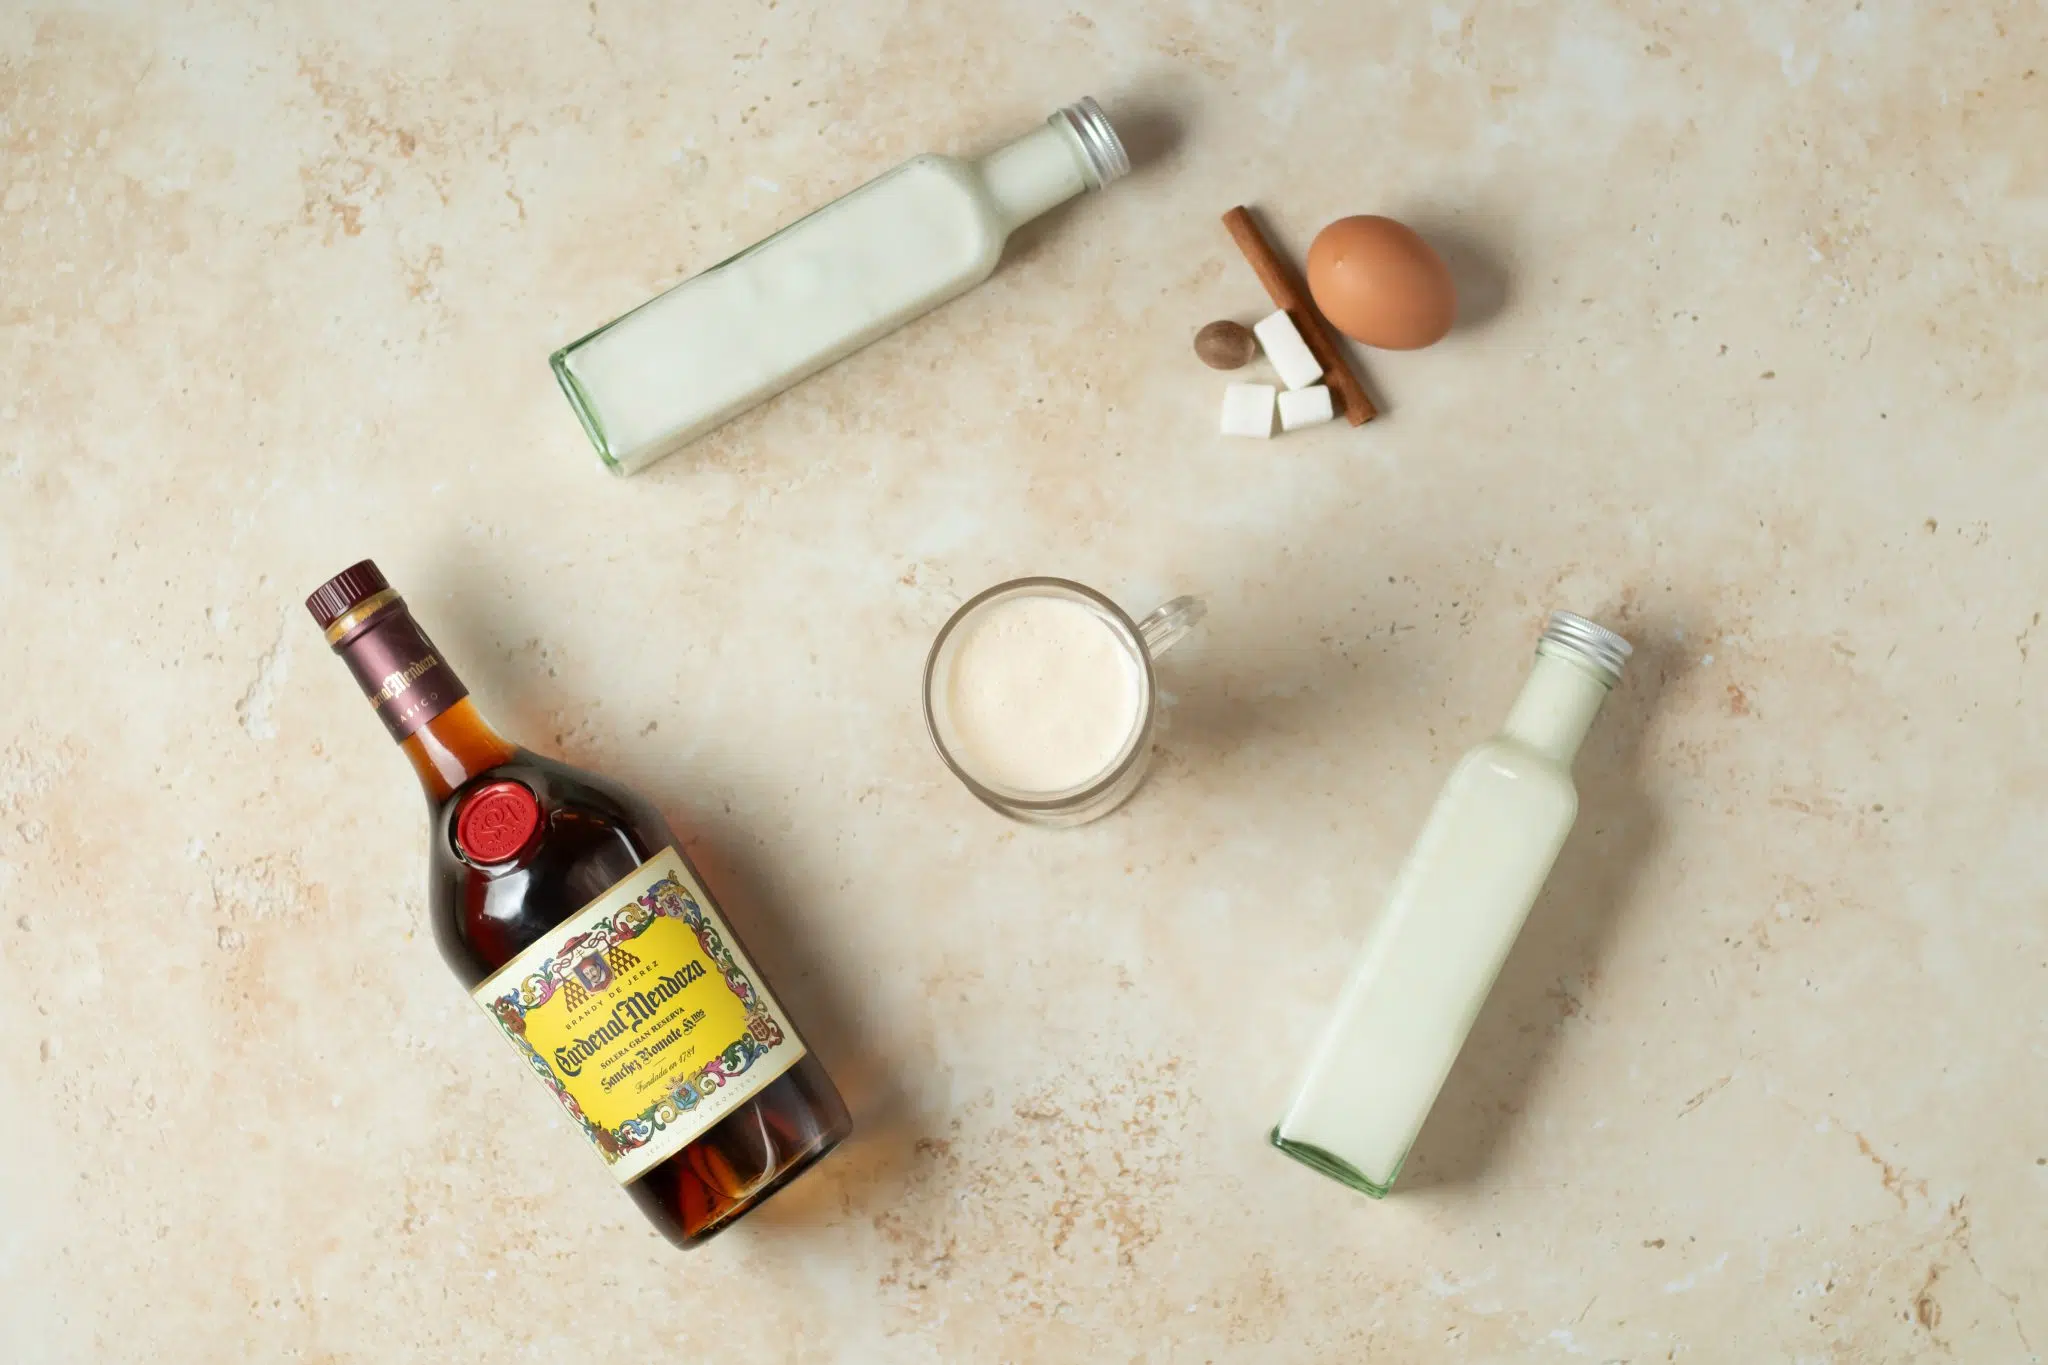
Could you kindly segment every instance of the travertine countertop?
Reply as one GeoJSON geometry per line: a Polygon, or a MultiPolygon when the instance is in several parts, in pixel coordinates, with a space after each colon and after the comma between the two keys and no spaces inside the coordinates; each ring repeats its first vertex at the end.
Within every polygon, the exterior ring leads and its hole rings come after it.
{"type": "Polygon", "coordinates": [[[10,1361],[834,1360],[2030,1362],[2048,1352],[2048,627],[2048,442],[2048,16],[2037,6],[1794,5],[673,4],[661,0],[83,4],[19,0],[0,11],[0,1106],[0,1358],[10,1361]],[[642,786],[672,813],[857,1109],[858,1139],[740,1230],[687,1257],[661,1245],[447,975],[423,930],[423,818],[412,778],[298,604],[315,583],[374,554],[504,729],[642,786]],[[1085,91],[1100,97],[1146,164],[1028,233],[985,287],[637,479],[604,476],[545,369],[552,347],[918,150],[983,151],[1085,91]],[[1640,654],[1580,761],[1585,815],[1393,1200],[1358,1199],[1264,1147],[1298,1061],[1450,759],[1498,722],[1553,604],[1626,629],[1640,654]],[[1174,591],[1205,594],[1214,614],[1167,670],[1176,703],[1152,782],[1119,816],[1075,833],[1013,829],[969,801],[927,752],[914,695],[930,633],[964,594],[1025,571],[1081,577],[1142,611],[1174,591]],[[1454,259],[1468,321],[1438,349],[1365,360],[1387,418],[1254,444],[1214,435],[1219,380],[1189,354],[1197,325],[1267,307],[1216,216],[1256,203],[1292,252],[1335,215],[1381,211],[1412,221],[1454,259]]]}

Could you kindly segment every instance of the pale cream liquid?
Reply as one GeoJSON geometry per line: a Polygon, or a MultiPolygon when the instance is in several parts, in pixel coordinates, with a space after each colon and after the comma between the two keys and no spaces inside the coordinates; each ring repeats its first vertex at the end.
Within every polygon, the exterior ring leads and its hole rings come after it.
{"type": "Polygon", "coordinates": [[[946,693],[948,744],[957,762],[982,784],[1020,794],[1047,794],[1072,790],[1105,773],[1122,755],[1139,723],[1142,693],[1140,664],[1107,621],[1087,605],[1057,597],[1023,596],[998,601],[971,616],[952,655],[946,693]]]}
{"type": "Polygon", "coordinates": [[[1502,735],[1467,754],[1449,779],[1395,883],[1275,1136],[1319,1149],[1345,1162],[1381,1192],[1393,1183],[1571,829],[1578,805],[1569,764],[1607,688],[1568,660],[1540,657],[1502,735]]]}
{"type": "Polygon", "coordinates": [[[559,361],[614,466],[630,473],[971,287],[992,272],[1011,228],[1085,188],[1076,149],[1061,130],[1046,126],[993,154],[977,167],[942,157],[919,157],[820,209],[746,251],[686,281],[566,350],[559,361]]]}

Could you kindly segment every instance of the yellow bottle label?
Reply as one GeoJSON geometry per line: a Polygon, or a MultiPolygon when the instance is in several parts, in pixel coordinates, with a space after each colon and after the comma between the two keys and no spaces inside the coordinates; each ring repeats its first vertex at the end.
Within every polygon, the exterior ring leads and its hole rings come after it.
{"type": "Polygon", "coordinates": [[[656,856],[542,937],[472,992],[597,1148],[620,1183],[629,1183],[694,1140],[806,1055],[802,1043],[681,857],[671,848],[656,856]]]}

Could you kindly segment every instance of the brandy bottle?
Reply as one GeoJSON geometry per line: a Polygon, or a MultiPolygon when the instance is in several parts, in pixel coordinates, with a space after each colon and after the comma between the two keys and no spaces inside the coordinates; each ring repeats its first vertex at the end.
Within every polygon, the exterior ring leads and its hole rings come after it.
{"type": "Polygon", "coordinates": [[[676,1246],[692,1246],[730,1225],[829,1153],[851,1130],[847,1107],[716,906],[658,809],[622,786],[515,746],[493,730],[374,563],[365,559],[311,594],[306,605],[410,761],[428,800],[430,914],[441,955],[650,1219],[676,1246]]]}

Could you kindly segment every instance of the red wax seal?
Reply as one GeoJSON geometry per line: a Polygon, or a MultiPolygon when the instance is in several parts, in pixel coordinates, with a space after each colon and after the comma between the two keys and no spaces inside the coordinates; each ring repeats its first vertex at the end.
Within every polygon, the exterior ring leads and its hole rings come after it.
{"type": "Polygon", "coordinates": [[[456,820],[455,839],[459,851],[472,862],[489,864],[509,860],[523,849],[538,825],[540,812],[536,798],[525,786],[513,781],[499,781],[477,789],[465,798],[456,820]]]}

